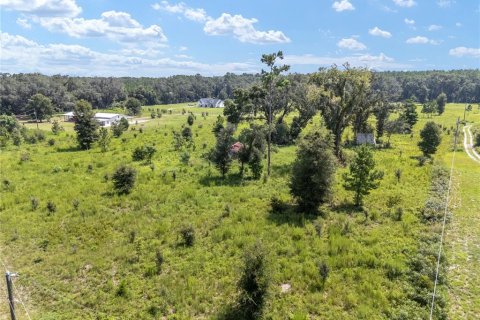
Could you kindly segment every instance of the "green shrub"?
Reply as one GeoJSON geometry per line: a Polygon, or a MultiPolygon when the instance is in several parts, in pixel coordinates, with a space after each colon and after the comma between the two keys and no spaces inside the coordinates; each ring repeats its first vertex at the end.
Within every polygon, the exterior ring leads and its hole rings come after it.
{"type": "Polygon", "coordinates": [[[52,201],[49,200],[47,203],[46,207],[48,212],[51,213],[52,213],[56,212],[57,208],[56,209],[56,204],[52,201]]]}
{"type": "Polygon", "coordinates": [[[30,199],[31,207],[32,211],[34,211],[38,208],[39,204],[39,200],[35,197],[31,197],[30,199]]]}
{"type": "Polygon", "coordinates": [[[193,245],[195,241],[195,231],[193,227],[191,226],[187,226],[189,227],[185,227],[180,230],[180,233],[183,240],[184,245],[189,247],[193,246],[193,245]]]}
{"type": "Polygon", "coordinates": [[[112,176],[112,180],[114,185],[114,188],[118,194],[128,194],[134,186],[136,178],[137,173],[135,169],[122,165],[116,170],[112,176]]]}
{"type": "Polygon", "coordinates": [[[20,156],[20,161],[21,163],[26,162],[30,160],[30,154],[28,153],[22,153],[21,158],[20,156]]]}
{"type": "Polygon", "coordinates": [[[272,212],[277,213],[284,213],[287,209],[288,207],[286,203],[277,197],[275,196],[273,196],[270,201],[270,204],[272,212]]]}
{"type": "Polygon", "coordinates": [[[188,125],[191,126],[193,125],[194,121],[194,116],[191,114],[189,114],[187,120],[188,125]]]}
{"type": "Polygon", "coordinates": [[[240,293],[240,309],[245,319],[256,319],[260,317],[262,313],[262,311],[267,294],[270,280],[266,267],[266,257],[264,247],[258,242],[244,253],[244,265],[242,275],[239,281],[238,286],[240,293]]]}
{"type": "Polygon", "coordinates": [[[290,192],[296,198],[299,205],[302,210],[317,210],[319,205],[328,200],[331,194],[336,168],[336,159],[333,152],[329,138],[322,135],[318,130],[309,134],[301,141],[297,151],[297,156],[292,168],[292,175],[290,183],[290,192]]]}
{"type": "Polygon", "coordinates": [[[146,160],[147,163],[150,163],[152,158],[156,151],[156,148],[152,146],[143,146],[135,148],[132,154],[132,159],[135,161],[139,161],[146,160]]]}
{"type": "Polygon", "coordinates": [[[320,277],[322,282],[322,287],[325,283],[325,282],[328,277],[330,270],[328,266],[324,261],[321,261],[317,263],[317,265],[320,277]]]}
{"type": "Polygon", "coordinates": [[[164,262],[164,257],[161,251],[157,249],[156,254],[155,262],[156,266],[156,273],[159,274],[160,274],[162,270],[162,266],[164,262]]]}
{"type": "Polygon", "coordinates": [[[127,297],[128,295],[128,290],[127,285],[125,280],[121,280],[118,287],[116,291],[116,296],[121,297],[127,297]]]}
{"type": "Polygon", "coordinates": [[[441,130],[437,124],[431,121],[426,123],[424,127],[420,133],[421,140],[418,145],[424,156],[429,157],[437,151],[437,147],[440,145],[441,139],[441,130]]]}

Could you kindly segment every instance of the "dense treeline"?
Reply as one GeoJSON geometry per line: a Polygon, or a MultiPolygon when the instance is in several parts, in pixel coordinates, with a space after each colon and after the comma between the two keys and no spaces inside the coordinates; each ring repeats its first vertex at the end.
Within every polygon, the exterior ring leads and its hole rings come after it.
{"type": "MultiPolygon", "coordinates": [[[[224,76],[218,77],[205,77],[200,75],[188,76],[173,76],[165,78],[111,78],[91,77],[47,76],[39,74],[1,74],[0,91],[0,114],[28,114],[27,106],[28,101],[33,95],[40,93],[50,98],[54,108],[58,111],[72,110],[76,101],[82,99],[91,103],[94,108],[106,108],[115,107],[117,102],[125,101],[127,97],[135,97],[145,105],[178,103],[195,101],[204,97],[214,97],[222,99],[233,98],[234,89],[245,88],[259,82],[261,78],[261,74],[247,74],[237,75],[228,73],[224,76]]],[[[374,77],[372,87],[388,91],[390,101],[400,101],[411,98],[421,103],[434,99],[441,93],[445,93],[449,102],[480,102],[480,70],[456,70],[453,71],[376,72],[374,77]]],[[[308,75],[293,74],[289,77],[306,80],[308,75]]]]}

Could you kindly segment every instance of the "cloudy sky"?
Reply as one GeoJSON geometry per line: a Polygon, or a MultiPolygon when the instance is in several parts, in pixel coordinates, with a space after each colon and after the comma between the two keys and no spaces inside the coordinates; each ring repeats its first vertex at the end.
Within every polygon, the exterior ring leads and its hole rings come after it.
{"type": "Polygon", "coordinates": [[[176,74],[222,75],[227,72],[257,72],[261,69],[260,54],[282,50],[286,56],[285,61],[297,72],[312,72],[323,66],[347,62],[356,66],[364,66],[378,70],[414,70],[480,68],[480,5],[478,0],[338,0],[299,0],[295,1],[259,0],[226,1],[188,0],[182,2],[155,0],[0,0],[1,11],[0,72],[39,72],[47,74],[122,76],[166,76],[176,74]]]}

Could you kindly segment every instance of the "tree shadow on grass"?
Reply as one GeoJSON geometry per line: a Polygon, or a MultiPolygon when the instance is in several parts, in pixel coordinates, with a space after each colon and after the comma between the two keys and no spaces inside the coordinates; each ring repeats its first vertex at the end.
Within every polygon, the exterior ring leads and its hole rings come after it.
{"type": "Polygon", "coordinates": [[[214,175],[216,176],[206,176],[202,177],[199,179],[199,183],[203,186],[209,187],[212,186],[241,186],[243,182],[245,179],[239,174],[233,174],[231,175],[226,175],[224,178],[220,176],[214,175]]]}
{"type": "Polygon", "coordinates": [[[72,152],[83,151],[77,146],[71,146],[67,147],[60,147],[56,148],[56,151],[59,152],[72,152]]]}
{"type": "Polygon", "coordinates": [[[366,213],[365,209],[361,206],[357,206],[353,203],[344,201],[339,204],[332,206],[331,209],[333,212],[345,214],[345,213],[351,216],[355,214],[366,214],[366,213]]]}
{"type": "Polygon", "coordinates": [[[292,166],[291,162],[290,164],[274,165],[272,165],[272,173],[276,176],[286,176],[291,174],[292,166]]]}
{"type": "Polygon", "coordinates": [[[313,220],[322,214],[318,211],[310,211],[306,212],[300,208],[297,204],[290,203],[280,200],[276,199],[274,204],[272,204],[272,207],[269,211],[267,218],[278,225],[285,224],[300,227],[304,226],[306,220],[313,220]]]}
{"type": "Polygon", "coordinates": [[[247,313],[245,308],[247,308],[240,303],[231,303],[225,307],[215,319],[218,320],[253,320],[262,318],[262,309],[258,310],[254,315],[247,313]]]}
{"type": "Polygon", "coordinates": [[[231,305],[227,305],[215,319],[218,320],[246,320],[243,313],[242,313],[240,305],[236,304],[229,304],[231,305]]]}

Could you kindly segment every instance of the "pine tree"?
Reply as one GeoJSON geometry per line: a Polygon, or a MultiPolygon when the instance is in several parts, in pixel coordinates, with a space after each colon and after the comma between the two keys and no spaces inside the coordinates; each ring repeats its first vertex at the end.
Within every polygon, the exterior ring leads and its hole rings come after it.
{"type": "Polygon", "coordinates": [[[431,121],[426,123],[424,127],[420,133],[421,141],[417,144],[425,156],[429,157],[436,152],[437,148],[440,144],[441,140],[441,130],[439,126],[431,121]]]}
{"type": "Polygon", "coordinates": [[[347,190],[355,192],[355,205],[358,206],[362,205],[364,196],[368,195],[371,190],[378,188],[379,182],[383,177],[383,172],[375,170],[375,163],[372,152],[369,147],[364,145],[358,148],[357,153],[349,168],[349,173],[345,173],[343,176],[344,182],[343,186],[347,190]]]}
{"type": "Polygon", "coordinates": [[[74,109],[74,116],[75,122],[74,129],[77,134],[77,140],[81,149],[90,149],[91,145],[97,140],[97,132],[98,124],[95,118],[95,114],[93,111],[90,103],[84,100],[79,100],[74,109]]]}
{"type": "Polygon", "coordinates": [[[214,163],[217,168],[221,173],[223,178],[229,170],[232,162],[232,158],[230,152],[233,141],[233,137],[234,127],[228,127],[220,130],[217,136],[217,140],[215,148],[211,150],[209,160],[214,163]]]}
{"type": "Polygon", "coordinates": [[[301,143],[297,151],[297,157],[292,168],[292,175],[290,185],[290,191],[297,200],[300,206],[304,210],[316,210],[320,204],[328,200],[332,189],[336,167],[336,160],[331,143],[330,138],[323,136],[319,131],[315,131],[305,136],[301,143]]]}
{"type": "Polygon", "coordinates": [[[440,93],[436,99],[438,111],[439,116],[440,115],[444,113],[446,104],[447,102],[447,96],[444,92],[440,93]]]}
{"type": "Polygon", "coordinates": [[[111,137],[107,129],[102,127],[101,129],[100,127],[98,138],[98,143],[100,147],[102,152],[106,152],[108,149],[109,145],[111,141],[111,137]]]}
{"type": "Polygon", "coordinates": [[[411,131],[414,125],[417,123],[418,119],[418,112],[417,114],[415,103],[411,100],[409,99],[404,102],[403,107],[404,109],[402,115],[401,113],[401,117],[405,122],[408,126],[409,131],[411,131]]]}

